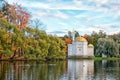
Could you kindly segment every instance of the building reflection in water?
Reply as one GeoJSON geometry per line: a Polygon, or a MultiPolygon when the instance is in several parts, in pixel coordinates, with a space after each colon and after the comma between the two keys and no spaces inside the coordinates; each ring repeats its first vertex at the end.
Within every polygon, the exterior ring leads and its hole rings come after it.
{"type": "Polygon", "coordinates": [[[91,78],[94,74],[94,60],[68,60],[68,71],[67,69],[68,73],[68,80],[89,80],[89,77],[91,80],[91,78]]]}

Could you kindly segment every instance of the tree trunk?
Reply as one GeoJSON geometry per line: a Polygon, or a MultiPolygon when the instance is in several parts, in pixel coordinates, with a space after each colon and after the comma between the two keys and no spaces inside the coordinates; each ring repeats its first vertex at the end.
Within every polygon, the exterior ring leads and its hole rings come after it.
{"type": "Polygon", "coordinates": [[[0,60],[2,57],[2,53],[0,53],[0,60]]]}
{"type": "Polygon", "coordinates": [[[16,55],[16,51],[15,49],[14,54],[10,59],[13,59],[16,55]]]}

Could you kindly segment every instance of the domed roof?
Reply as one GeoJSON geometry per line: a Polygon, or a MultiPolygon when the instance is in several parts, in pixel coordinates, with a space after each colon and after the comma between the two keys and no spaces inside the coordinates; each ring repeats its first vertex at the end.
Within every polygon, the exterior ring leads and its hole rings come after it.
{"type": "Polygon", "coordinates": [[[90,47],[94,47],[93,44],[89,44],[88,46],[90,47]]]}
{"type": "Polygon", "coordinates": [[[78,37],[74,40],[77,42],[87,42],[87,40],[83,37],[78,37]]]}

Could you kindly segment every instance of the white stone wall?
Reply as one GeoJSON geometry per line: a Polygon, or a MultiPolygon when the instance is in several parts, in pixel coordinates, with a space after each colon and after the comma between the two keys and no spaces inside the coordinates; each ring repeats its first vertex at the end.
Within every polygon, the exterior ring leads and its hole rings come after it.
{"type": "Polygon", "coordinates": [[[86,55],[90,56],[94,56],[94,47],[92,47],[88,46],[88,54],[86,55]]]}
{"type": "Polygon", "coordinates": [[[82,56],[83,54],[83,43],[81,42],[76,42],[76,55],[78,56],[82,56]]]}
{"type": "Polygon", "coordinates": [[[83,42],[83,53],[84,55],[82,56],[87,56],[88,54],[88,44],[87,46],[88,43],[87,42],[83,42]]]}
{"type": "Polygon", "coordinates": [[[88,46],[88,42],[73,42],[72,44],[68,44],[68,57],[71,56],[84,56],[82,57],[94,56],[94,47],[92,47],[88,46]]]}
{"type": "Polygon", "coordinates": [[[72,49],[73,51],[72,46],[72,44],[68,44],[68,56],[72,56],[72,51],[73,53],[72,49]]]}
{"type": "Polygon", "coordinates": [[[73,42],[72,45],[73,46],[72,49],[72,55],[75,56],[76,56],[77,51],[76,50],[76,42],[73,42]]]}

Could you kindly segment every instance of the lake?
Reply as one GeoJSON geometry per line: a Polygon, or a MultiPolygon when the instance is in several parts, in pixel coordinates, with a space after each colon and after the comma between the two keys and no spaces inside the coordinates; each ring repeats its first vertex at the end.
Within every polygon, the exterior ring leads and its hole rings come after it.
{"type": "Polygon", "coordinates": [[[0,80],[120,80],[120,61],[118,60],[103,60],[99,61],[89,60],[68,60],[64,61],[52,61],[46,62],[28,61],[0,61],[0,80]]]}

